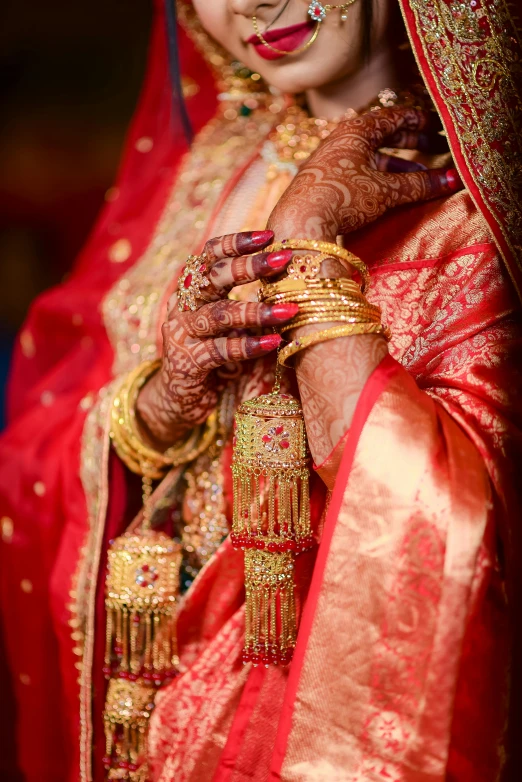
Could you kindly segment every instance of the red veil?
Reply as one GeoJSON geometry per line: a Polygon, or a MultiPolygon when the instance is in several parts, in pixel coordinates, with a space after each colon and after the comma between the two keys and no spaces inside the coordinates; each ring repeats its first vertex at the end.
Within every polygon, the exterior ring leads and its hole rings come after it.
{"type": "MultiPolygon", "coordinates": [[[[113,285],[145,252],[163,211],[187,145],[182,130],[173,119],[163,3],[157,0],[148,70],[141,100],[130,130],[120,174],[94,230],[68,281],[36,300],[23,330],[14,361],[9,392],[9,426],[2,439],[0,479],[2,534],[1,596],[6,657],[1,690],[9,696],[2,710],[6,743],[0,756],[1,779],[15,780],[20,769],[31,782],[91,780],[103,750],[93,717],[103,710],[103,679],[91,668],[96,649],[90,649],[82,619],[69,611],[87,592],[97,604],[86,605],[85,612],[103,614],[103,596],[88,587],[100,579],[108,540],[121,531],[132,501],[127,495],[123,470],[119,462],[104,451],[99,457],[110,460],[110,495],[97,500],[106,504],[105,525],[96,544],[99,553],[82,584],[74,582],[78,556],[85,545],[88,523],[85,487],[80,479],[80,450],[86,415],[112,376],[113,351],[101,318],[100,302],[113,285]],[[90,750],[93,740],[95,762],[91,763],[90,750]],[[83,678],[83,695],[77,680],[83,678]]],[[[401,0],[403,15],[419,68],[442,118],[459,173],[493,235],[518,292],[522,291],[522,201],[519,188],[522,156],[521,46],[510,3],[505,0],[401,0]]],[[[186,103],[195,133],[216,113],[217,90],[213,74],[187,34],[180,29],[179,41],[182,76],[197,88],[186,103]]],[[[508,562],[513,570],[522,549],[515,524],[503,532],[508,562]]],[[[276,750],[284,755],[284,730],[276,750]]]]}

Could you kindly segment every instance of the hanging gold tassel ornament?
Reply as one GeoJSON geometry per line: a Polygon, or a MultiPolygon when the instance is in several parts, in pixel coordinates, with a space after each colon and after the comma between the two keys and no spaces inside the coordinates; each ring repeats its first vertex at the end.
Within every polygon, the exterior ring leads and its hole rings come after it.
{"type": "Polygon", "coordinates": [[[108,567],[106,579],[106,641],[104,673],[109,682],[104,717],[106,748],[104,762],[108,779],[128,780],[132,782],[145,782],[147,775],[146,761],[148,724],[157,689],[177,675],[178,662],[176,643],[175,612],[179,591],[181,556],[181,546],[164,533],[150,529],[149,510],[148,505],[152,488],[151,480],[144,476],[144,518],[139,532],[125,534],[112,541],[108,554],[108,567]]]}
{"type": "Polygon", "coordinates": [[[279,378],[277,374],[273,393],[242,403],[237,412],[232,469],[234,485],[234,504],[231,540],[235,548],[245,550],[246,629],[243,662],[257,664],[288,664],[292,658],[297,632],[294,568],[295,556],[315,546],[310,524],[308,455],[304,422],[301,405],[294,397],[279,392],[279,378]]]}

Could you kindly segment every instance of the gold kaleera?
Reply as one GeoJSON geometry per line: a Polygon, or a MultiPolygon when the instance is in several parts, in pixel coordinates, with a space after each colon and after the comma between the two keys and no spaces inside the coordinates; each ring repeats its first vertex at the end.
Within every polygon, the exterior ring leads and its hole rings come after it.
{"type": "Polygon", "coordinates": [[[245,550],[246,625],[243,663],[288,664],[292,658],[297,632],[297,621],[294,576],[294,563],[297,555],[314,546],[310,523],[308,453],[304,421],[300,403],[290,395],[280,392],[278,374],[273,392],[243,403],[237,411],[232,468],[234,498],[231,540],[235,548],[245,550]]]}
{"type": "Polygon", "coordinates": [[[152,488],[150,479],[144,478],[144,518],[139,530],[124,534],[112,541],[109,549],[106,582],[106,639],[104,674],[109,681],[104,716],[106,747],[104,762],[108,779],[119,779],[140,782],[147,779],[147,741],[148,725],[157,689],[177,675],[179,662],[176,645],[175,610],[179,592],[181,557],[181,546],[164,533],[150,529],[150,496],[152,488]]]}

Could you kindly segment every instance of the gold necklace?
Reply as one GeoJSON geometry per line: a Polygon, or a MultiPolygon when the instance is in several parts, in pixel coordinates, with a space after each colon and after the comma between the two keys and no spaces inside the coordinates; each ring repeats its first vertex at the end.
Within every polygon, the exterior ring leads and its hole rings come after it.
{"type": "Polygon", "coordinates": [[[356,116],[356,112],[350,108],[341,118],[330,120],[312,117],[301,107],[295,105],[289,107],[285,117],[278,123],[269,136],[269,140],[274,146],[279,160],[286,163],[293,163],[298,165],[309,157],[317,149],[321,142],[327,138],[338,125],[341,120],[356,116]]]}
{"type": "Polygon", "coordinates": [[[433,108],[426,90],[415,87],[410,90],[406,90],[398,93],[389,88],[382,89],[373,101],[358,112],[350,108],[339,118],[329,120],[324,118],[310,116],[304,108],[296,103],[289,106],[280,120],[270,133],[268,138],[274,153],[271,157],[267,152],[266,156],[276,167],[278,162],[286,166],[298,166],[311,155],[328,136],[333,132],[340,122],[354,118],[365,112],[379,110],[397,105],[410,106],[424,110],[428,110],[433,108]]]}

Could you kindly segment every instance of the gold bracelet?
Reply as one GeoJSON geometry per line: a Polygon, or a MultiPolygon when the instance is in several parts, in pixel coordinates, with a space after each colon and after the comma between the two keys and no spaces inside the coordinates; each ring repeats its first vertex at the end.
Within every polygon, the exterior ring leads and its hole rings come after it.
{"type": "Polygon", "coordinates": [[[322,278],[315,280],[311,280],[293,279],[287,277],[272,284],[261,279],[261,287],[258,294],[259,301],[265,301],[274,296],[282,294],[287,295],[297,294],[296,295],[309,293],[310,291],[319,292],[340,291],[353,293],[355,295],[362,295],[360,287],[354,280],[347,278],[340,278],[336,279],[326,278],[322,278]]]}
{"type": "Polygon", "coordinates": [[[343,260],[352,266],[357,269],[362,279],[362,284],[361,288],[363,292],[367,288],[369,281],[369,274],[366,264],[358,257],[349,251],[334,243],[318,240],[296,239],[287,239],[280,242],[274,243],[264,250],[267,252],[272,252],[286,249],[314,251],[343,260]]]}
{"type": "Polygon", "coordinates": [[[356,312],[365,311],[375,313],[380,317],[381,313],[380,308],[366,301],[336,300],[313,300],[300,303],[298,312],[295,317],[308,313],[315,312],[327,312],[333,310],[343,311],[348,310],[356,312]]]}
{"type": "Polygon", "coordinates": [[[117,454],[131,471],[153,480],[161,478],[167,469],[192,461],[207,449],[215,438],[218,426],[217,413],[215,412],[210,415],[204,427],[198,426],[191,431],[185,441],[179,445],[172,446],[164,452],[159,452],[142,441],[136,419],[136,403],[139,392],[145,383],[159,368],[161,360],[144,362],[127,375],[114,398],[111,413],[111,429],[110,436],[117,454]]]}
{"type": "Polygon", "coordinates": [[[336,314],[315,315],[311,315],[299,320],[290,326],[287,324],[280,329],[281,333],[284,333],[310,325],[315,325],[323,323],[347,323],[351,324],[362,323],[376,324],[380,325],[380,319],[373,319],[366,317],[362,318],[358,316],[349,315],[334,313],[336,314]]]}
{"type": "Polygon", "coordinates": [[[166,467],[177,466],[185,462],[186,456],[192,453],[201,436],[201,427],[196,427],[190,431],[186,440],[178,445],[172,446],[164,452],[160,452],[144,443],[140,433],[136,418],[136,407],[139,394],[145,384],[161,365],[161,360],[151,362],[145,362],[134,371],[130,373],[124,386],[126,391],[122,396],[123,415],[127,429],[128,440],[130,445],[147,460],[166,467]]]}
{"type": "Polygon", "coordinates": [[[301,302],[305,303],[313,300],[330,301],[343,300],[364,302],[368,301],[360,291],[356,292],[351,291],[322,290],[309,289],[311,290],[299,292],[282,292],[276,293],[266,299],[265,303],[272,304],[279,302],[290,302],[297,303],[301,302]]]}
{"type": "Polygon", "coordinates": [[[283,334],[306,325],[324,322],[333,322],[337,321],[344,322],[364,322],[381,323],[380,314],[370,311],[355,311],[347,309],[333,309],[328,311],[314,311],[297,316],[291,321],[282,325],[279,329],[280,333],[283,334]]]}
{"type": "Polygon", "coordinates": [[[308,347],[341,337],[350,336],[358,334],[381,334],[387,338],[387,329],[380,324],[362,323],[357,324],[336,326],[325,330],[312,333],[295,339],[279,351],[278,356],[278,363],[283,366],[288,366],[285,362],[289,358],[296,353],[308,347]]]}

